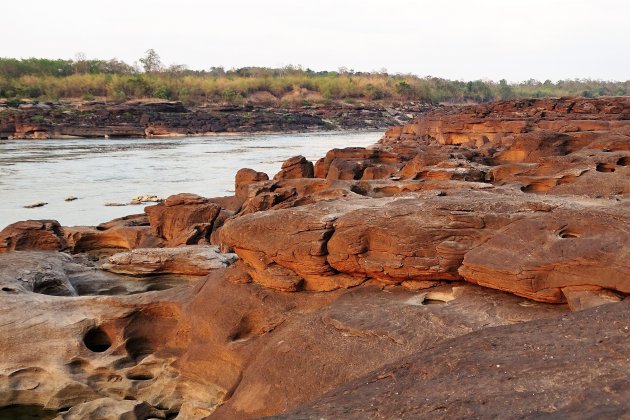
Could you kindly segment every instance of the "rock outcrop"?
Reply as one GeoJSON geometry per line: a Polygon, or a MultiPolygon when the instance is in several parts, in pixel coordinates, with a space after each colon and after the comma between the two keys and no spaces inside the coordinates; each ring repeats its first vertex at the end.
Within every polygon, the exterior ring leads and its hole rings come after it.
{"type": "Polygon", "coordinates": [[[64,231],[58,222],[53,220],[29,220],[14,223],[4,228],[0,233],[0,253],[13,251],[26,250],[60,251],[66,249],[68,245],[64,235],[64,231]]]}
{"type": "Polygon", "coordinates": [[[82,226],[64,227],[64,232],[68,245],[73,252],[83,252],[128,250],[141,247],[154,247],[162,245],[162,239],[153,235],[149,223],[149,218],[144,214],[127,216],[104,223],[94,227],[82,226]]]}
{"type": "Polygon", "coordinates": [[[255,282],[282,290],[325,290],[353,286],[371,278],[387,283],[463,280],[547,302],[565,302],[565,288],[588,286],[625,294],[630,293],[626,248],[618,245],[630,242],[627,207],[630,190],[630,171],[625,163],[630,157],[630,101],[622,97],[603,100],[581,100],[567,99],[509,102],[461,109],[457,112],[435,111],[402,128],[390,130],[375,148],[334,149],[315,164],[314,179],[276,179],[276,183],[258,187],[257,193],[244,203],[240,217],[229,219],[216,238],[239,253],[245,271],[255,282]]]}
{"type": "Polygon", "coordinates": [[[630,301],[561,317],[552,322],[542,320],[483,330],[442,342],[429,350],[421,351],[354,381],[299,409],[275,418],[292,419],[344,418],[351,419],[382,418],[413,418],[424,419],[447,418],[620,418],[627,414],[630,391],[626,375],[630,363],[627,357],[620,356],[628,351],[629,331],[625,314],[630,310],[630,301]]]}
{"type": "Polygon", "coordinates": [[[114,254],[102,265],[103,269],[116,273],[135,275],[176,274],[202,276],[209,274],[213,270],[226,267],[235,261],[235,254],[221,254],[216,246],[193,245],[170,248],[140,248],[127,252],[114,254]]]}
{"type": "Polygon", "coordinates": [[[194,194],[183,193],[169,197],[162,203],[146,207],[145,210],[148,215],[153,235],[166,241],[169,246],[188,245],[199,243],[205,240],[207,241],[221,212],[221,207],[207,199],[194,194]]]}
{"type": "Polygon", "coordinates": [[[395,103],[384,105],[378,103],[354,104],[338,103],[295,106],[227,105],[217,104],[199,107],[185,107],[181,102],[153,99],[130,101],[118,104],[99,102],[71,103],[50,103],[31,106],[24,104],[0,115],[0,138],[40,139],[73,137],[88,138],[118,137],[147,138],[200,135],[219,133],[284,132],[291,131],[316,131],[336,129],[383,129],[409,121],[412,114],[426,110],[430,106],[413,103],[395,103]]]}
{"type": "Polygon", "coordinates": [[[289,159],[282,164],[281,171],[274,176],[274,180],[280,181],[278,180],[301,178],[313,178],[314,174],[314,170],[313,163],[309,161],[303,156],[299,155],[289,159]]]}
{"type": "Polygon", "coordinates": [[[0,235],[0,417],[22,407],[66,419],[104,415],[123,417],[248,419],[285,414],[285,418],[621,417],[630,410],[628,381],[630,270],[630,100],[626,98],[560,99],[498,102],[494,104],[431,110],[405,126],[389,130],[379,143],[368,148],[333,149],[313,165],[301,156],[288,159],[274,179],[249,168],[237,172],[234,197],[209,198],[179,193],[137,215],[90,227],[61,227],[54,221],[27,221],[10,225],[0,235]]]}

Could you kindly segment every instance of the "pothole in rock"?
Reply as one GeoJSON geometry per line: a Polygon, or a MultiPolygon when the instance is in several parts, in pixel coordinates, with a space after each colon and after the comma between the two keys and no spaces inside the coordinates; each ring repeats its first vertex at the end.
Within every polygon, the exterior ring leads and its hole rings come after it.
{"type": "Polygon", "coordinates": [[[108,273],[99,273],[98,277],[84,278],[71,278],[70,280],[79,296],[85,296],[102,295],[106,296],[119,295],[129,295],[157,291],[167,290],[178,286],[196,281],[199,277],[169,274],[143,277],[137,277],[108,273]]]}
{"type": "Polygon", "coordinates": [[[148,356],[154,352],[153,346],[148,339],[141,337],[136,337],[130,338],[125,342],[125,348],[130,358],[136,362],[136,363],[148,356]]]}
{"type": "Polygon", "coordinates": [[[430,293],[424,293],[413,296],[406,300],[404,303],[408,305],[417,306],[423,306],[440,304],[444,304],[451,299],[449,299],[438,294],[434,294],[430,293]]]}
{"type": "Polygon", "coordinates": [[[86,347],[93,352],[100,353],[107,351],[111,347],[112,343],[110,338],[105,331],[103,331],[100,327],[96,327],[89,330],[85,335],[83,341],[86,347]]]}
{"type": "Polygon", "coordinates": [[[599,172],[606,173],[610,173],[615,172],[617,164],[613,163],[600,163],[596,165],[596,171],[599,172]]]}
{"type": "Polygon", "coordinates": [[[38,405],[10,405],[5,407],[0,407],[0,419],[13,420],[30,420],[37,419],[46,420],[55,418],[60,414],[54,410],[46,409],[42,406],[38,405]]]}
{"type": "Polygon", "coordinates": [[[128,372],[126,375],[127,379],[141,381],[146,381],[151,380],[155,377],[153,375],[147,372],[128,372]]]}
{"type": "Polygon", "coordinates": [[[565,227],[558,232],[558,236],[562,239],[570,239],[579,238],[581,233],[573,229],[565,227]]]}
{"type": "Polygon", "coordinates": [[[520,187],[521,191],[527,193],[545,193],[551,189],[555,184],[555,180],[549,180],[545,181],[535,181],[530,184],[520,187]]]}

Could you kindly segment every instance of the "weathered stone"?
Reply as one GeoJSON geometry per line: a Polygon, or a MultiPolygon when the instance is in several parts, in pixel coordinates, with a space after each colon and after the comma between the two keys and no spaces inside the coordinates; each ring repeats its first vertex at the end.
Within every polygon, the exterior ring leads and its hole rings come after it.
{"type": "Polygon", "coordinates": [[[28,220],[14,223],[4,228],[0,233],[0,253],[5,252],[24,250],[36,250],[57,251],[66,249],[68,245],[64,236],[64,230],[56,220],[28,220]]]}
{"type": "Polygon", "coordinates": [[[274,176],[274,180],[278,181],[286,179],[305,178],[313,178],[314,174],[313,163],[309,161],[303,156],[299,155],[300,156],[295,156],[289,159],[282,164],[281,171],[274,176]]]}
{"type": "Polygon", "coordinates": [[[197,195],[184,193],[168,197],[163,203],[146,207],[145,211],[148,215],[152,231],[155,236],[163,239],[171,246],[194,244],[203,240],[208,240],[213,228],[213,224],[222,208],[208,199],[197,195]]]}
{"type": "Polygon", "coordinates": [[[226,267],[236,259],[235,254],[220,254],[217,247],[199,245],[195,246],[184,246],[172,248],[143,248],[135,249],[129,252],[113,254],[101,268],[116,273],[135,275],[160,274],[178,274],[198,276],[207,275],[210,271],[226,267]]]}

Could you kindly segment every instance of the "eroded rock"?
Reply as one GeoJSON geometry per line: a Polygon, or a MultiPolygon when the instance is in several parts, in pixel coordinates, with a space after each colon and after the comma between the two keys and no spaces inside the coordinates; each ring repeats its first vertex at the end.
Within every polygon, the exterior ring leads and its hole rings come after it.
{"type": "Polygon", "coordinates": [[[126,252],[114,254],[102,265],[103,269],[116,273],[135,275],[160,274],[178,274],[200,276],[207,275],[210,271],[226,267],[236,259],[236,254],[222,254],[216,246],[195,245],[197,246],[184,246],[172,248],[141,248],[126,252]]]}
{"type": "Polygon", "coordinates": [[[68,245],[64,236],[64,230],[56,220],[29,220],[14,223],[4,228],[0,233],[0,253],[4,252],[24,250],[35,250],[58,251],[66,249],[68,245]]]}

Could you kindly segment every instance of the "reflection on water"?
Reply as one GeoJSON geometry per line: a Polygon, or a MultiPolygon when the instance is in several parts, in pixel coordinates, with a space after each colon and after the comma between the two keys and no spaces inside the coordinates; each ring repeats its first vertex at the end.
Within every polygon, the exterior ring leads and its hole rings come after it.
{"type": "Polygon", "coordinates": [[[123,215],[142,212],[143,206],[105,207],[105,202],[127,202],[134,196],[152,194],[165,197],[180,192],[190,192],[210,197],[234,194],[234,174],[239,168],[248,167],[268,173],[272,177],[280,168],[282,162],[292,156],[301,154],[314,161],[334,147],[367,146],[376,142],[381,136],[382,132],[363,132],[359,133],[322,133],[200,137],[169,139],[109,139],[37,140],[0,140],[0,228],[19,220],[32,219],[57,219],[64,225],[94,225],[123,215]],[[24,205],[39,201],[48,202],[48,206],[24,210],[24,205]],[[80,199],[65,203],[64,198],[71,195],[80,199]]]}

